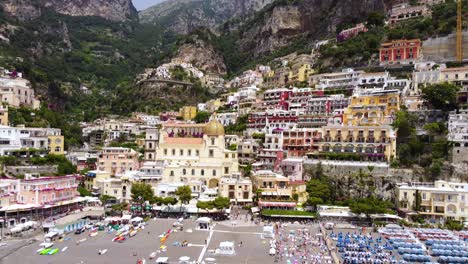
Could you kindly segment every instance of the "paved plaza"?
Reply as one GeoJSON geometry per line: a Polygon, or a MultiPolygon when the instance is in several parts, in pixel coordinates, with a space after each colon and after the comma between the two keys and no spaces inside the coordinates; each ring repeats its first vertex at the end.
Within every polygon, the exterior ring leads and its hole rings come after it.
{"type": "MultiPolygon", "coordinates": [[[[35,252],[40,247],[38,242],[20,248],[6,254],[13,247],[18,244],[10,243],[0,249],[0,256],[4,256],[0,263],[9,264],[26,263],[51,264],[76,263],[85,264],[136,263],[137,259],[145,258],[148,262],[150,253],[157,251],[161,247],[160,235],[170,229],[176,220],[172,219],[158,219],[149,221],[147,226],[134,237],[128,239],[122,243],[112,242],[115,232],[110,234],[102,231],[95,237],[89,237],[89,232],[78,235],[70,234],[62,241],[55,241],[53,248],[59,248],[59,254],[42,256],[35,252]],[[108,249],[107,255],[98,255],[98,249],[108,249]],[[88,240],[77,245],[77,241],[84,238],[88,240]],[[64,247],[68,247],[66,251],[61,251],[64,247]]],[[[218,263],[234,264],[241,263],[274,263],[275,257],[269,255],[270,239],[262,239],[263,225],[248,224],[243,221],[234,222],[228,221],[215,224],[211,230],[196,230],[196,223],[192,220],[184,220],[184,231],[171,233],[165,244],[168,250],[158,253],[158,257],[169,257],[170,263],[178,263],[180,257],[189,256],[193,262],[207,258],[215,258],[218,263]],[[235,256],[222,256],[214,254],[220,243],[226,241],[235,242],[235,256]],[[173,245],[177,242],[181,243],[186,240],[190,245],[184,247],[173,245]],[[193,232],[187,232],[190,228],[193,232]]],[[[292,225],[286,229],[295,230],[305,227],[292,225]]],[[[315,232],[317,228],[310,228],[311,232],[315,232]]]]}

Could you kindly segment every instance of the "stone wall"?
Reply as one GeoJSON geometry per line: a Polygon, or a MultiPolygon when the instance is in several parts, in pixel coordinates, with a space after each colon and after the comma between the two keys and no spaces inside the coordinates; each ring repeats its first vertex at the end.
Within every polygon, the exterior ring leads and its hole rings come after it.
{"type": "MultiPolygon", "coordinates": [[[[423,50],[423,59],[438,62],[442,62],[455,61],[456,51],[456,35],[457,34],[453,33],[447,36],[436,38],[431,38],[424,41],[422,46],[423,50]]],[[[463,31],[463,46],[464,60],[468,59],[468,31],[463,31]]]]}

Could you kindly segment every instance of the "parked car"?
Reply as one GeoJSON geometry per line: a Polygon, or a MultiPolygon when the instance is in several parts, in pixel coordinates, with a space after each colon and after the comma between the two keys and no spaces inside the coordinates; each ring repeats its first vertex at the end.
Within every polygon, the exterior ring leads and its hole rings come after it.
{"type": "Polygon", "coordinates": [[[79,228],[81,229],[77,229],[75,232],[75,234],[80,234],[84,232],[85,232],[86,229],[84,228],[79,228]]]}

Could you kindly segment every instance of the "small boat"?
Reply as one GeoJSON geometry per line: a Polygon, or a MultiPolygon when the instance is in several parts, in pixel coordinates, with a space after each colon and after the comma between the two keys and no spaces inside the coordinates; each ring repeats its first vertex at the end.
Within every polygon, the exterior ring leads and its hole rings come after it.
{"type": "Polygon", "coordinates": [[[107,253],[108,249],[102,249],[104,250],[99,250],[98,253],[99,255],[103,255],[107,253]]]}
{"type": "Polygon", "coordinates": [[[97,230],[96,232],[92,232],[88,235],[91,237],[94,237],[98,235],[98,234],[97,230]]]}
{"type": "Polygon", "coordinates": [[[42,249],[44,250],[40,251],[39,255],[40,253],[40,255],[44,255],[49,254],[47,253],[53,249],[47,248],[46,249],[42,249]]]}
{"type": "Polygon", "coordinates": [[[115,237],[113,240],[113,242],[120,242],[121,243],[125,241],[126,239],[126,238],[122,236],[117,236],[119,237],[115,237]]]}
{"type": "Polygon", "coordinates": [[[79,244],[84,242],[88,239],[84,238],[82,239],[77,241],[76,244],[79,245],[79,244]]]}
{"type": "Polygon", "coordinates": [[[137,260],[137,264],[145,264],[146,263],[146,259],[139,259],[141,260],[137,260]]]}
{"type": "Polygon", "coordinates": [[[136,235],[138,231],[136,230],[134,230],[130,232],[129,235],[131,237],[135,236],[136,235]]]}
{"type": "Polygon", "coordinates": [[[52,249],[46,254],[49,255],[54,255],[58,253],[59,249],[57,248],[53,249],[52,249]]]}
{"type": "Polygon", "coordinates": [[[149,256],[149,259],[152,259],[156,258],[157,254],[156,252],[152,252],[149,256]]]}
{"type": "Polygon", "coordinates": [[[65,247],[60,251],[64,252],[69,248],[67,247],[65,247]]]}
{"type": "Polygon", "coordinates": [[[41,243],[40,246],[45,249],[47,248],[51,248],[54,244],[53,243],[43,242],[45,243],[41,243]]]}
{"type": "Polygon", "coordinates": [[[37,250],[36,253],[40,254],[41,252],[42,251],[46,248],[41,248],[37,250]]]}

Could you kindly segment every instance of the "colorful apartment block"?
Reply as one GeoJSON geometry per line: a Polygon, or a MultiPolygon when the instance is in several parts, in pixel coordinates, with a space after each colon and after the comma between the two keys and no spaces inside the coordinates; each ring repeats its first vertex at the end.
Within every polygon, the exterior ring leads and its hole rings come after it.
{"type": "Polygon", "coordinates": [[[111,175],[122,175],[129,171],[136,171],[140,168],[139,159],[139,154],[132,149],[119,147],[107,147],[102,149],[102,151],[98,159],[98,171],[106,171],[111,173],[111,175]]]}
{"type": "Polygon", "coordinates": [[[180,115],[184,121],[188,121],[194,119],[197,113],[197,107],[193,106],[185,106],[181,108],[179,112],[180,112],[180,115]]]}
{"type": "Polygon", "coordinates": [[[351,28],[348,28],[343,30],[338,34],[337,39],[338,42],[343,41],[356,37],[359,33],[363,33],[368,31],[367,27],[362,23],[360,23],[355,26],[351,28]]]}
{"type": "Polygon", "coordinates": [[[400,100],[399,91],[397,90],[370,89],[368,90],[357,90],[351,98],[349,106],[345,109],[343,119],[343,124],[356,126],[363,125],[370,125],[391,124],[396,114],[400,108],[400,100]]]}
{"type": "Polygon", "coordinates": [[[76,176],[64,176],[60,177],[45,177],[25,179],[20,181],[20,188],[18,194],[17,199],[18,203],[39,205],[54,204],[72,199],[78,196],[77,188],[78,186],[78,182],[76,176]]]}
{"type": "Polygon", "coordinates": [[[381,46],[379,50],[380,56],[379,55],[381,65],[402,64],[413,64],[418,61],[421,57],[421,39],[411,39],[409,40],[403,39],[399,40],[393,40],[393,41],[381,44],[381,46]]]}
{"type": "Polygon", "coordinates": [[[57,155],[63,155],[64,153],[64,136],[58,135],[50,135],[52,136],[48,136],[48,145],[49,153],[57,155]]]}

